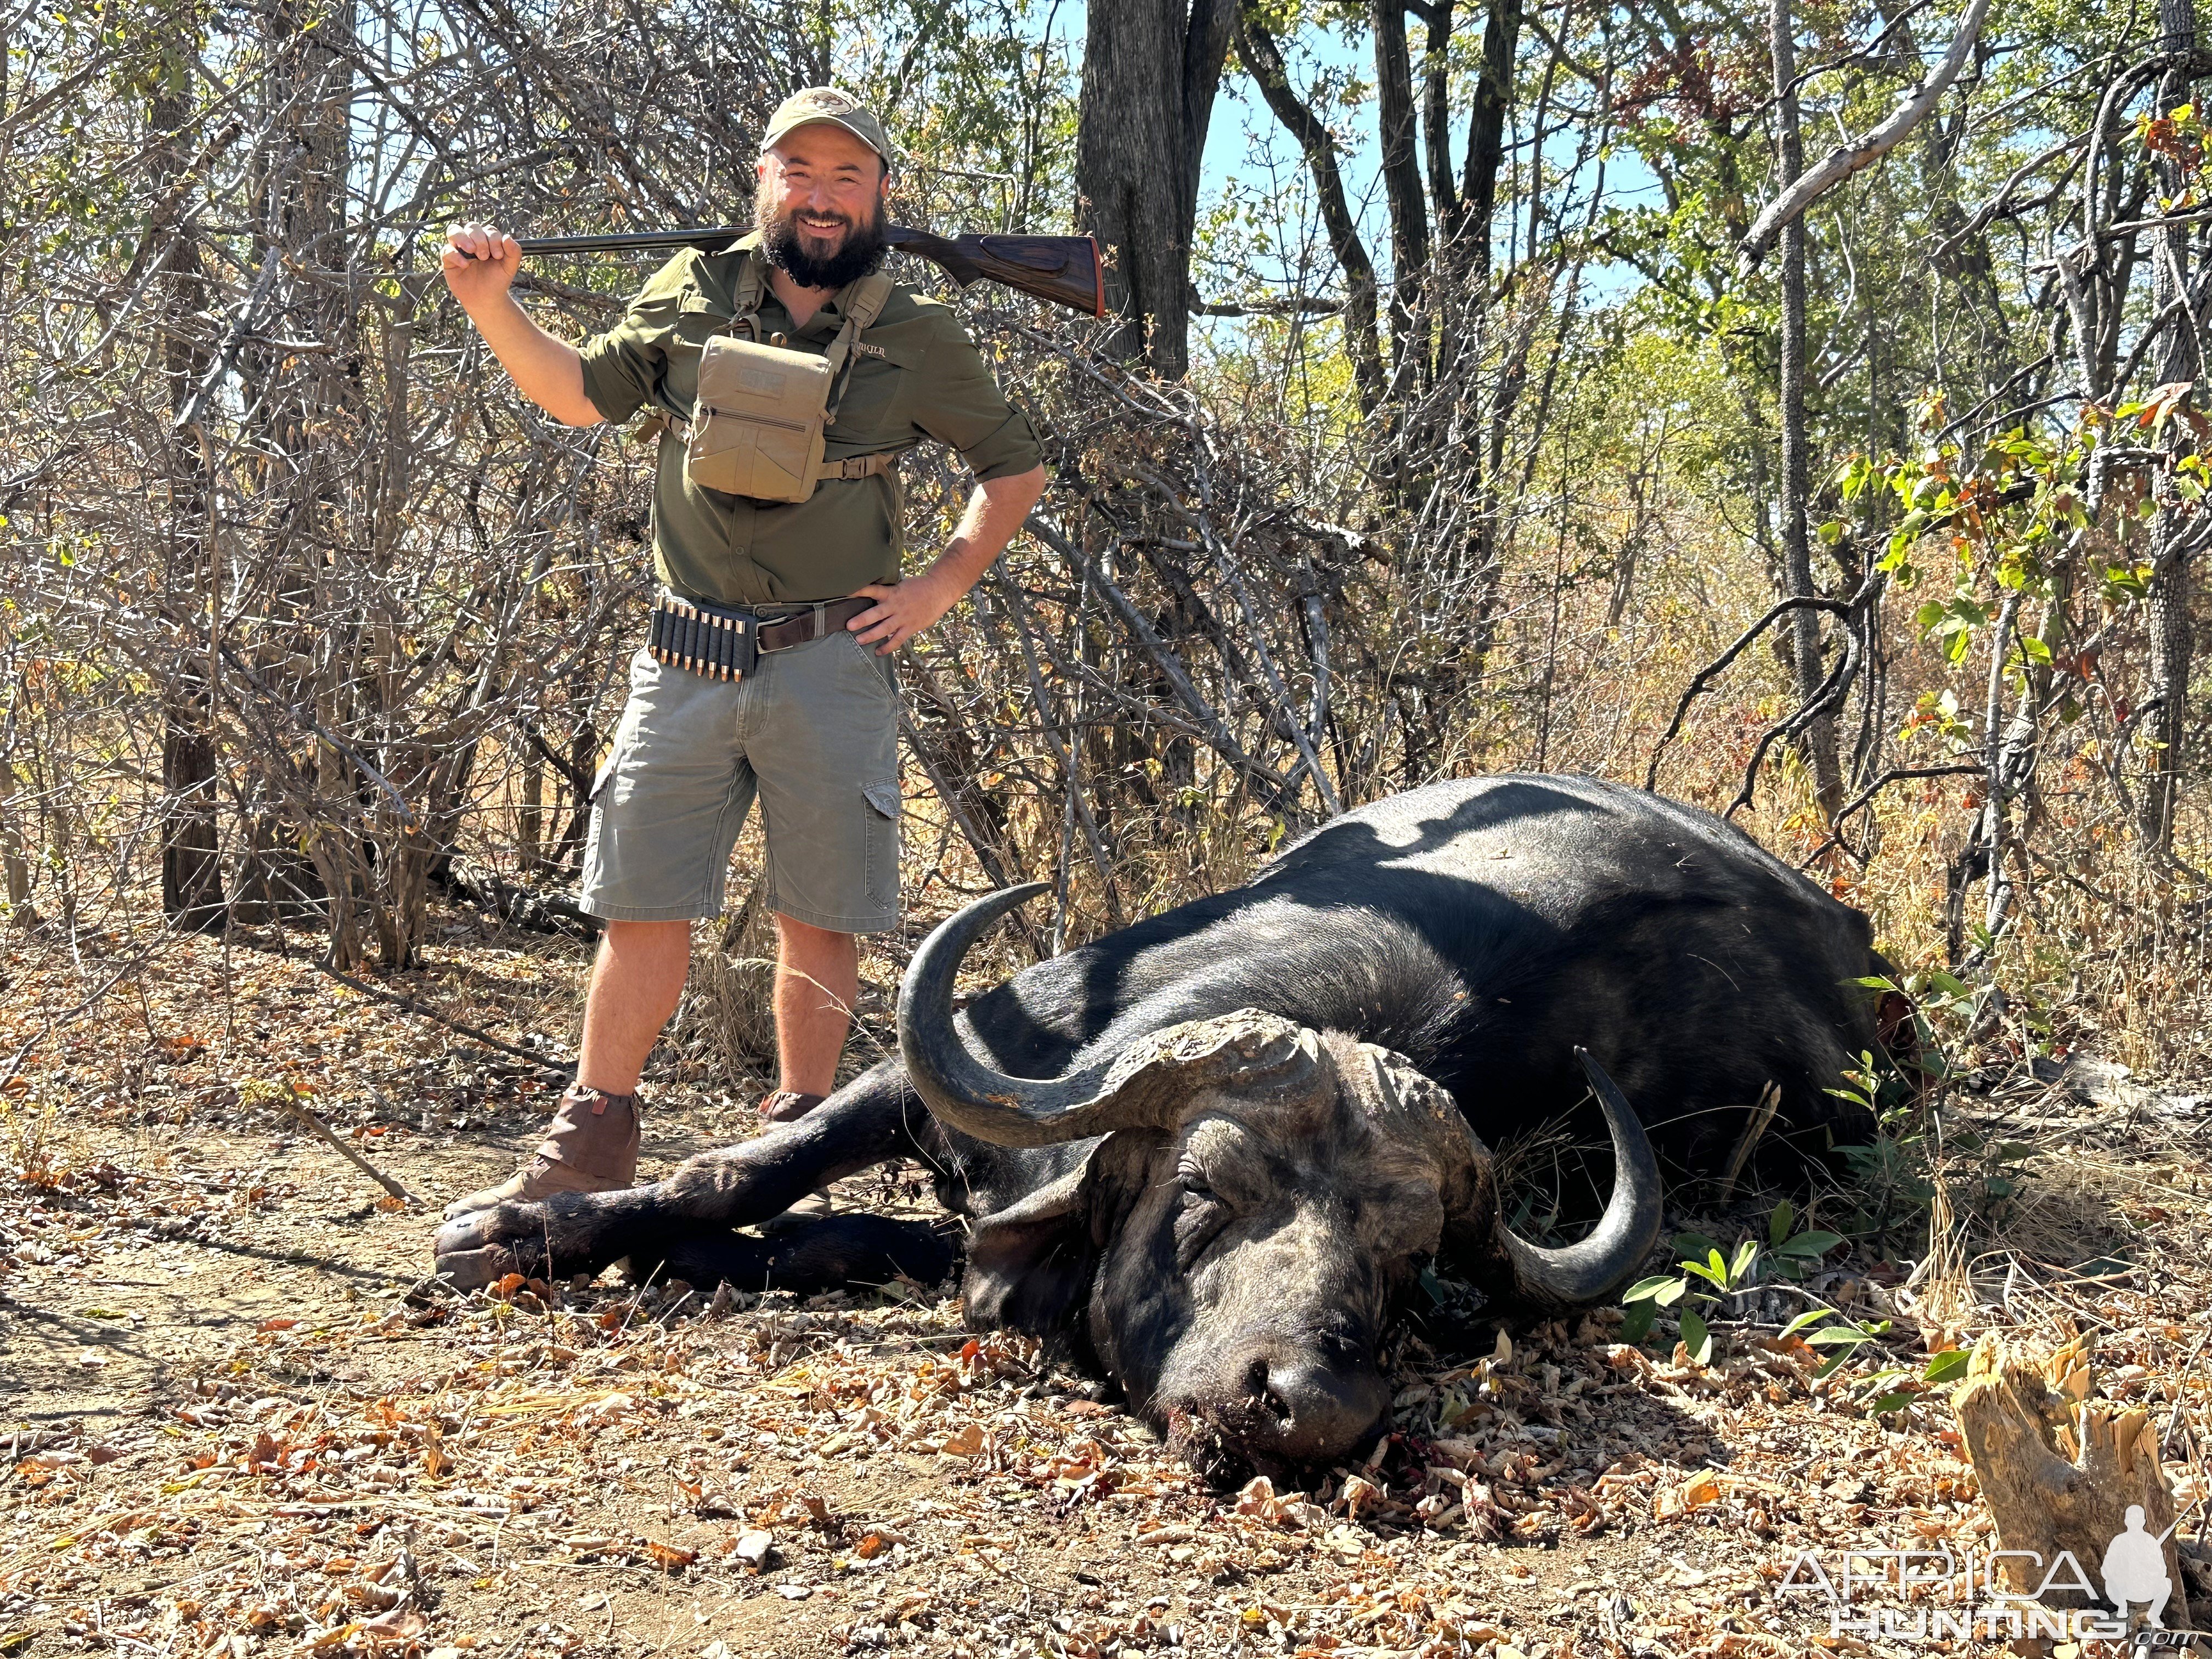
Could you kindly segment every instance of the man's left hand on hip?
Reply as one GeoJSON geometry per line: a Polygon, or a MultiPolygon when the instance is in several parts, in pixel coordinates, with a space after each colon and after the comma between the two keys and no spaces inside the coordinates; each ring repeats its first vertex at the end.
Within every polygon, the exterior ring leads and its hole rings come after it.
{"type": "Polygon", "coordinates": [[[936,623],[975,583],[1006,546],[1041,495],[1046,481],[1046,471],[1041,463],[1024,473],[1000,476],[976,485],[955,535],[938,560],[923,572],[895,585],[872,584],[854,588],[854,592],[878,602],[848,624],[862,643],[876,646],[878,654],[889,654],[917,633],[936,623]]]}
{"type": "Polygon", "coordinates": [[[878,654],[889,654],[918,633],[936,623],[957,601],[965,588],[955,588],[936,578],[934,572],[925,572],[893,585],[869,584],[854,589],[856,595],[877,599],[878,605],[854,618],[848,625],[861,643],[876,647],[878,654]]]}

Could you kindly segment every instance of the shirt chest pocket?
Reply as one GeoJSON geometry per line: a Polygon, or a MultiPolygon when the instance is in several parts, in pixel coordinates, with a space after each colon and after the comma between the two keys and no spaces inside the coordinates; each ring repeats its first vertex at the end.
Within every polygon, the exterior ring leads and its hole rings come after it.
{"type": "Polygon", "coordinates": [[[910,436],[910,422],[903,416],[901,405],[907,375],[922,368],[927,353],[918,343],[896,339],[898,330],[872,331],[854,345],[835,422],[828,429],[829,442],[848,452],[878,448],[910,436]]]}
{"type": "Polygon", "coordinates": [[[672,403],[687,413],[696,402],[699,360],[708,340],[716,334],[729,332],[733,319],[732,313],[695,289],[686,289],[680,297],[672,325],[674,337],[665,356],[664,384],[672,403]]]}

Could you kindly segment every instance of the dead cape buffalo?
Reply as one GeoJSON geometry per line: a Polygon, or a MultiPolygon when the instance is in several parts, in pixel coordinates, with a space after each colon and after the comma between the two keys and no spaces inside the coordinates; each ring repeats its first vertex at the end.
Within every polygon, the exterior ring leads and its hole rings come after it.
{"type": "Polygon", "coordinates": [[[1507,775],[1433,785],[1343,814],[1289,848],[1249,886],[1184,905],[1026,970],[953,1014],[954,975],[972,943],[1036,887],[979,899],[941,925],[915,955],[901,990],[899,1059],[876,1066],[806,1118],[684,1164],[668,1180],[623,1193],[507,1206],[448,1223],[436,1237],[437,1266],[458,1283],[653,1262],[690,1281],[809,1288],[948,1271],[954,1248],[924,1224],[845,1214],[746,1235],[827,1182],[896,1157],[920,1158],[967,1230],[963,1297],[970,1324],[1042,1334],[1119,1384],[1133,1407],[1200,1462],[1271,1469],[1327,1464],[1370,1442],[1390,1399],[1376,1348],[1394,1299],[1430,1258],[1510,1305],[1554,1310],[1608,1296],[1640,1266],[1660,1227],[1662,1158],[1686,1171],[1720,1165],[1770,1079],[1782,1093],[1766,1152],[1864,1133],[1826,1091],[1862,1050],[1878,1048],[1873,998],[1850,981],[1878,970],[1867,921],[1708,814],[1632,788],[1583,778],[1507,775]],[[1578,1107],[1594,1089],[1613,1146],[1613,1189],[1595,1229],[1578,1243],[1538,1249],[1504,1224],[1485,1143],[1578,1107]]]}

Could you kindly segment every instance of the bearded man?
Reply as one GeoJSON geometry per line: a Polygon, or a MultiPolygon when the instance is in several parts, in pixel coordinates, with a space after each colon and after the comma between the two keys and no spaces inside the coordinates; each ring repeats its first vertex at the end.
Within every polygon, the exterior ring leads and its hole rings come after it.
{"type": "Polygon", "coordinates": [[[641,649],[631,662],[629,702],[593,793],[580,903],[606,925],[591,980],[575,1085],[564,1097],[544,1145],[510,1179],[450,1206],[449,1218],[504,1201],[633,1185],[639,1144],[638,1081],[645,1060],[679,999],[690,963],[691,923],[721,913],[729,854],[749,808],[759,799],[768,842],[765,899],[779,930],[775,1004],[781,1077],[761,1115],[780,1122],[805,1114],[832,1091],[858,983],[857,935],[896,927],[898,892],[897,700],[890,653],[945,614],[1001,553],[1043,489],[1040,448],[948,308],[872,276],[884,256],[891,151],[877,117],[843,93],[819,87],[792,95],[771,118],[758,161],[755,232],[719,253],[682,252],[647,283],[618,325],[575,348],[537,327],[510,296],[520,248],[490,225],[454,227],[441,260],[447,284],[523,394],[569,426],[624,420],[649,404],[661,415],[653,542],[664,603],[753,631],[758,661],[742,678],[702,674],[641,649]],[[768,502],[696,484],[684,442],[706,342],[730,331],[845,363],[833,383],[821,481],[805,501],[768,502]],[[925,439],[957,448],[979,481],[954,536],[927,568],[901,580],[901,493],[890,458],[925,439]],[[857,335],[840,331],[879,303],[857,335]]]}

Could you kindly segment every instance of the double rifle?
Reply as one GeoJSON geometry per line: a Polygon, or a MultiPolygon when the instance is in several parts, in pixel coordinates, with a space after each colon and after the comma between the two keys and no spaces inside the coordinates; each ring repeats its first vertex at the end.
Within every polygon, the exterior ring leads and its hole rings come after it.
{"type": "MultiPolygon", "coordinates": [[[[894,223],[886,228],[886,242],[894,249],[925,258],[944,269],[962,289],[985,279],[1096,318],[1105,316],[1102,269],[1097,242],[1090,235],[1054,236],[973,234],[948,238],[894,223]]],[[[749,227],[721,226],[679,230],[519,239],[523,254],[574,253],[695,248],[718,252],[749,233],[749,227]]]]}

